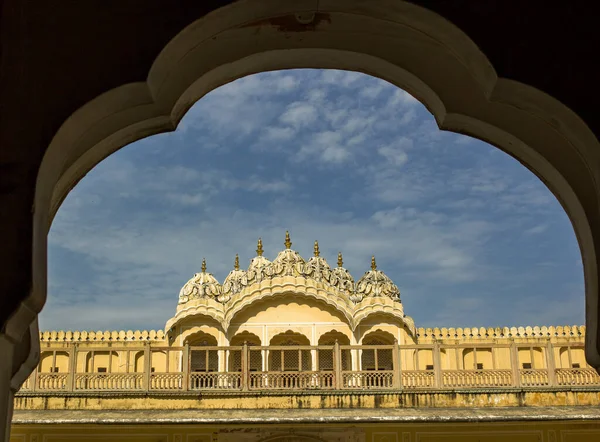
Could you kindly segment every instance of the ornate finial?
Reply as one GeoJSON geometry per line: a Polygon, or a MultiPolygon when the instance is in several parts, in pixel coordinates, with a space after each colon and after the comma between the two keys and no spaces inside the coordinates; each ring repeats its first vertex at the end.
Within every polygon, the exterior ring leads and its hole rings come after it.
{"type": "Polygon", "coordinates": [[[234,264],[234,268],[235,270],[239,270],[239,258],[238,254],[236,254],[234,264]]]}
{"type": "Polygon", "coordinates": [[[375,257],[373,254],[371,261],[371,268],[372,270],[376,270],[377,268],[376,259],[375,261],[375,257]]]}
{"type": "Polygon", "coordinates": [[[343,261],[342,254],[340,251],[338,254],[338,259],[337,261],[338,267],[342,267],[343,265],[343,261]]]}
{"type": "Polygon", "coordinates": [[[320,255],[319,246],[318,242],[319,241],[315,240],[314,245],[314,256],[317,257],[320,255]]]}
{"type": "Polygon", "coordinates": [[[286,231],[285,241],[284,246],[285,244],[286,249],[290,249],[292,244],[290,237],[289,231],[286,231]]]}
{"type": "Polygon", "coordinates": [[[259,237],[257,245],[257,249],[256,251],[258,256],[262,256],[263,254],[263,248],[262,239],[260,238],[259,237]]]}
{"type": "Polygon", "coordinates": [[[205,273],[207,268],[206,263],[206,262],[205,258],[203,258],[201,267],[202,273],[205,273]]]}

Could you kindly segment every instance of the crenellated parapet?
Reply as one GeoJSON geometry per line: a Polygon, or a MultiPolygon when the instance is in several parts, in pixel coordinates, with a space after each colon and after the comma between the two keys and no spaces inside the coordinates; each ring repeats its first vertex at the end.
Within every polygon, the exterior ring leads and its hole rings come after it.
{"type": "Polygon", "coordinates": [[[46,331],[40,332],[40,342],[131,342],[156,341],[164,341],[166,336],[164,330],[138,330],[134,331],[130,330],[127,331],[121,330],[119,331],[46,331]]]}
{"type": "Polygon", "coordinates": [[[486,328],[482,327],[478,328],[474,327],[456,328],[420,328],[416,329],[417,337],[427,339],[484,339],[503,338],[508,339],[513,338],[551,338],[555,337],[564,338],[574,337],[581,338],[585,337],[586,326],[574,326],[548,326],[506,327],[486,328]]]}

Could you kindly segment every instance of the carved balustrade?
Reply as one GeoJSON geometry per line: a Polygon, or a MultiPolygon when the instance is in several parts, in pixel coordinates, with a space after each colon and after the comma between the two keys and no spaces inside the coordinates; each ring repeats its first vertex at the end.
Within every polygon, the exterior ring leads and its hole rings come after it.
{"type": "MultiPolygon", "coordinates": [[[[59,367],[52,366],[50,372],[35,371],[20,389],[20,394],[35,394],[45,392],[152,391],[224,391],[327,390],[422,390],[482,388],[545,388],[600,387],[600,377],[592,368],[554,368],[553,350],[550,344],[545,351],[546,367],[536,366],[530,369],[531,362],[519,361],[519,348],[505,344],[496,347],[507,354],[511,351],[511,360],[502,362],[512,368],[498,368],[497,356],[492,352],[493,368],[481,368],[474,358],[476,369],[455,369],[466,362],[459,363],[459,359],[472,350],[481,354],[485,347],[473,348],[466,345],[341,345],[337,344],[321,346],[237,346],[163,347],[153,346],[123,347],[73,348],[68,351],[70,371],[58,372],[59,367]],[[107,367],[98,367],[99,354],[108,355],[107,367]],[[443,353],[446,366],[453,360],[452,369],[444,368],[440,361],[443,353]]],[[[521,354],[528,355],[527,347],[524,343],[521,354]]]]}
{"type": "Polygon", "coordinates": [[[512,371],[504,369],[483,369],[479,370],[443,370],[443,387],[459,388],[482,387],[507,387],[512,386],[512,371]]]}
{"type": "Polygon", "coordinates": [[[593,368],[572,368],[568,369],[556,369],[556,380],[558,385],[563,386],[577,386],[600,385],[600,376],[593,368]]]}

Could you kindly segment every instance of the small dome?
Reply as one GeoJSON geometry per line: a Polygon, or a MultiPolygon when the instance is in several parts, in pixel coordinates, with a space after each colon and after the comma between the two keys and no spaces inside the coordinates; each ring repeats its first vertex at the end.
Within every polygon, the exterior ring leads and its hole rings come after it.
{"type": "Polygon", "coordinates": [[[373,297],[386,296],[396,301],[400,301],[400,292],[398,288],[386,274],[377,269],[375,258],[373,255],[372,260],[371,270],[365,273],[356,284],[355,302],[358,302],[365,297],[373,297]]]}
{"type": "Polygon", "coordinates": [[[263,250],[262,241],[259,237],[257,247],[257,256],[252,259],[248,268],[247,273],[247,277],[249,282],[260,281],[263,277],[265,268],[271,265],[271,261],[263,256],[263,250]]]}
{"type": "Polygon", "coordinates": [[[222,288],[222,292],[218,299],[220,302],[225,303],[230,300],[232,296],[240,292],[244,287],[248,285],[248,279],[247,272],[239,269],[239,258],[237,253],[234,264],[234,269],[229,273],[224,282],[222,288]]]}
{"type": "Polygon", "coordinates": [[[182,288],[179,295],[179,303],[185,303],[194,299],[206,298],[219,296],[221,292],[221,286],[213,275],[206,272],[206,262],[203,258],[202,267],[202,273],[196,273],[182,288]]]}
{"type": "Polygon", "coordinates": [[[280,252],[270,266],[265,271],[269,276],[273,276],[277,275],[282,276],[290,276],[288,275],[298,276],[302,274],[305,261],[297,252],[291,249],[292,244],[290,240],[289,232],[286,232],[286,239],[285,243],[286,249],[280,252]]]}
{"type": "Polygon", "coordinates": [[[314,256],[308,260],[303,267],[303,271],[302,273],[306,276],[311,277],[317,281],[325,280],[329,282],[331,274],[331,269],[329,265],[324,258],[320,257],[320,253],[319,248],[318,241],[315,241],[314,246],[314,256]]]}
{"type": "Polygon", "coordinates": [[[338,255],[338,267],[334,268],[331,273],[330,281],[331,285],[337,288],[342,291],[354,292],[354,279],[347,269],[343,268],[343,261],[342,254],[341,251],[338,255]]]}

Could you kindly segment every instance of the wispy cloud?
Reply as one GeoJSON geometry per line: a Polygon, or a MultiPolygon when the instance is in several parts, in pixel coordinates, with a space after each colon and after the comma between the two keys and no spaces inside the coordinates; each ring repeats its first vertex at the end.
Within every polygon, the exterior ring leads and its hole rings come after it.
{"type": "Polygon", "coordinates": [[[422,326],[494,326],[583,321],[583,288],[580,257],[571,226],[559,204],[539,180],[511,158],[482,142],[439,130],[432,116],[410,95],[381,80],[352,72],[302,70],[266,73],[237,80],[208,94],[189,111],[176,132],[139,141],[111,156],[84,178],[62,205],[50,232],[49,301],[41,315],[42,328],[160,328],[175,309],[179,288],[197,271],[204,256],[212,273],[222,280],[231,268],[236,252],[245,264],[254,256],[257,236],[262,236],[269,258],[283,248],[283,233],[289,228],[295,249],[309,258],[315,238],[320,240],[322,254],[333,264],[338,251],[343,251],[345,264],[357,278],[368,268],[371,254],[375,254],[380,267],[399,285],[406,311],[422,326]],[[559,308],[566,298],[569,308],[559,308]]]}

